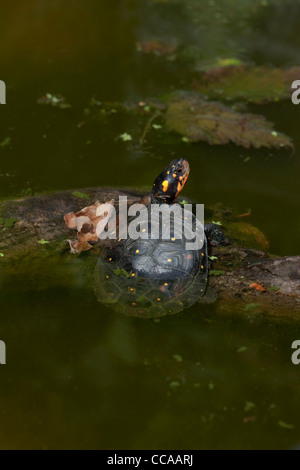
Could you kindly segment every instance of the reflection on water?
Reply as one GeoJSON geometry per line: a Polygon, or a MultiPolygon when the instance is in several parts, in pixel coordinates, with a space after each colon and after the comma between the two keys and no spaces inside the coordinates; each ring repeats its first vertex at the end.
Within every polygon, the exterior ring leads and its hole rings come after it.
{"type": "MultiPolygon", "coordinates": [[[[136,119],[122,115],[88,117],[90,98],[101,101],[140,100],[189,85],[195,70],[216,58],[236,57],[243,60],[285,66],[299,63],[300,38],[298,31],[300,5],[298,1],[232,1],[228,10],[228,1],[165,0],[86,1],[60,0],[53,2],[19,0],[1,5],[1,79],[7,84],[7,104],[1,107],[0,144],[9,139],[0,149],[0,197],[39,191],[103,185],[149,187],[163,165],[180,155],[190,160],[191,172],[185,195],[208,205],[217,201],[241,210],[252,208],[251,222],[258,226],[270,241],[272,252],[279,254],[298,254],[299,208],[298,108],[289,102],[249,107],[250,111],[262,113],[295,140],[296,155],[265,150],[247,150],[230,146],[214,148],[206,144],[189,145],[171,136],[150,132],[143,152],[135,150],[144,128],[136,119]],[[177,58],[143,54],[137,50],[136,43],[156,38],[178,44],[177,58]],[[37,100],[47,92],[64,95],[73,108],[64,110],[38,105],[37,100]],[[125,132],[132,136],[133,142],[124,142],[117,137],[125,132]]],[[[299,441],[299,370],[291,362],[291,342],[300,338],[299,326],[276,322],[242,312],[240,318],[214,316],[213,306],[196,305],[181,314],[154,321],[123,317],[98,303],[91,292],[81,289],[47,289],[40,292],[28,291],[24,280],[7,292],[0,291],[0,336],[7,344],[7,365],[0,368],[1,425],[0,448],[184,448],[289,448],[299,441]]]]}
{"type": "Polygon", "coordinates": [[[274,323],[259,317],[245,315],[241,318],[215,317],[208,306],[194,307],[182,315],[165,317],[159,321],[128,318],[108,310],[85,291],[65,290],[47,291],[42,295],[30,293],[4,299],[1,303],[1,335],[5,335],[8,352],[7,366],[1,368],[1,448],[34,447],[131,449],[142,448],[194,449],[201,448],[265,448],[291,447],[299,438],[299,399],[300,385],[298,368],[291,363],[291,341],[300,335],[299,327],[274,323]],[[284,424],[295,427],[285,429],[284,424]]]}

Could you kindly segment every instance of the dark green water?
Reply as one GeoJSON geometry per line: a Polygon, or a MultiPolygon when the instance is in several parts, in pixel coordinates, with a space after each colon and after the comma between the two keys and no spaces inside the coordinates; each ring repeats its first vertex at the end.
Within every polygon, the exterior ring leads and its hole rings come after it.
{"type": "MultiPolygon", "coordinates": [[[[292,137],[296,147],[295,154],[265,150],[247,150],[233,146],[212,147],[204,143],[189,146],[175,136],[153,131],[147,137],[147,153],[139,152],[136,146],[144,127],[135,119],[120,114],[112,118],[88,119],[85,112],[92,96],[101,101],[137,101],[188,85],[192,74],[191,60],[201,64],[220,57],[235,57],[255,63],[288,66],[299,65],[300,38],[298,30],[300,7],[299,1],[190,1],[87,0],[17,1],[0,6],[1,77],[7,84],[7,105],[0,108],[0,143],[10,136],[10,144],[0,149],[0,198],[34,192],[90,186],[149,186],[165,164],[175,157],[185,156],[191,164],[191,176],[183,194],[208,205],[218,201],[244,212],[251,207],[250,221],[267,235],[272,252],[280,255],[299,254],[299,108],[289,101],[265,106],[251,106],[249,110],[266,115],[278,128],[292,137]],[[173,60],[137,52],[136,42],[154,38],[177,42],[185,59],[173,60]],[[62,94],[73,107],[63,110],[37,104],[37,99],[46,93],[62,94]],[[116,138],[125,131],[133,136],[133,142],[124,142],[116,138]]],[[[123,317],[97,303],[92,292],[77,288],[28,291],[25,282],[8,291],[0,290],[0,336],[7,344],[7,365],[0,368],[0,448],[103,448],[107,449],[290,448],[300,440],[300,368],[291,363],[291,342],[300,338],[299,323],[275,322],[269,318],[241,313],[241,318],[215,316],[212,306],[196,306],[177,316],[162,318],[158,323],[123,317]]]]}

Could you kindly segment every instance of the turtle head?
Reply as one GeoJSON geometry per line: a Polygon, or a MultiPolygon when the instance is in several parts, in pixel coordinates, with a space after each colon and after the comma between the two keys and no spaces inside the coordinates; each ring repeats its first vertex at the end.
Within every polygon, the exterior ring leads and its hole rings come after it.
{"type": "Polygon", "coordinates": [[[180,192],[183,188],[188,178],[189,174],[189,165],[186,159],[181,158],[172,161],[162,172],[155,180],[153,186],[151,198],[153,203],[164,203],[171,204],[175,203],[177,197],[180,192]]]}

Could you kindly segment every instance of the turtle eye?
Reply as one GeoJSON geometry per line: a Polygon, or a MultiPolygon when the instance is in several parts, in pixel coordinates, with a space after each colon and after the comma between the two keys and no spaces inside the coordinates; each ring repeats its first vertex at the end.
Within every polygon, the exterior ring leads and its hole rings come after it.
{"type": "Polygon", "coordinates": [[[180,168],[176,171],[179,173],[183,172],[182,171],[182,168],[180,168]]]}

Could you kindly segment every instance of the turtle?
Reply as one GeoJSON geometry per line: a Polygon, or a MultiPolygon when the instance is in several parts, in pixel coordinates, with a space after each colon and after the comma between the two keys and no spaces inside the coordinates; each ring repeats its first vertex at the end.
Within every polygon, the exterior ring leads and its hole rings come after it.
{"type": "MultiPolygon", "coordinates": [[[[192,212],[190,212],[191,225],[178,238],[175,232],[180,224],[176,224],[174,217],[170,220],[169,233],[162,232],[166,225],[164,218],[158,218],[148,217],[151,208],[164,207],[174,207],[177,201],[177,197],[185,185],[188,178],[190,169],[189,164],[183,157],[171,162],[155,179],[149,201],[145,206],[148,214],[139,218],[138,228],[141,234],[146,230],[146,236],[114,240],[111,244],[104,246],[97,260],[93,273],[94,290],[99,301],[126,315],[147,318],[153,318],[176,313],[192,305],[205,297],[207,289],[209,266],[208,245],[219,245],[229,243],[220,227],[214,224],[209,224],[203,227],[192,212]],[[193,234],[198,244],[197,249],[187,249],[187,241],[191,239],[193,234]],[[152,232],[159,236],[152,238],[152,232]]],[[[128,224],[134,219],[129,217],[128,224]]]]}

